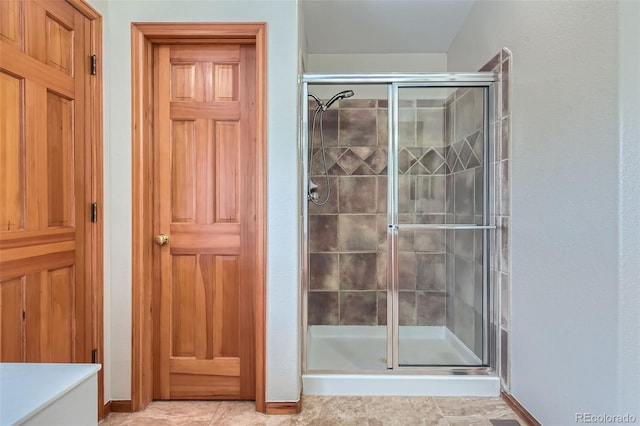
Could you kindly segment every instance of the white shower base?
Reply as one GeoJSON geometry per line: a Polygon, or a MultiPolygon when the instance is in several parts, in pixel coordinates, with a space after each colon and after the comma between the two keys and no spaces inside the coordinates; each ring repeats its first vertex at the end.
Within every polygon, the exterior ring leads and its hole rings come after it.
{"type": "MultiPolygon", "coordinates": [[[[387,330],[385,326],[309,326],[307,370],[387,370],[387,330]]],[[[400,328],[399,349],[399,365],[404,366],[481,366],[481,360],[470,350],[445,326],[404,326],[400,328]]]]}
{"type": "MultiPolygon", "coordinates": [[[[500,389],[499,377],[484,375],[421,374],[419,368],[397,372],[387,371],[386,360],[387,343],[385,326],[310,326],[308,334],[307,370],[311,373],[303,375],[303,393],[309,395],[388,395],[411,396],[429,395],[438,396],[498,396],[500,389]],[[334,371],[366,371],[372,374],[341,374],[334,371]],[[318,370],[331,371],[331,373],[313,373],[318,370]]],[[[480,366],[482,361],[445,327],[400,327],[399,365],[413,366],[480,366]]]]}

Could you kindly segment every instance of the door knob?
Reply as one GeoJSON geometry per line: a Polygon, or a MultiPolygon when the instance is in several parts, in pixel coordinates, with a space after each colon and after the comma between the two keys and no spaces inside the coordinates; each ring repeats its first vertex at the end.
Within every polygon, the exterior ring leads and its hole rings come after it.
{"type": "Polygon", "coordinates": [[[157,245],[162,246],[163,246],[169,243],[169,236],[165,234],[158,234],[154,239],[154,241],[157,245]]]}

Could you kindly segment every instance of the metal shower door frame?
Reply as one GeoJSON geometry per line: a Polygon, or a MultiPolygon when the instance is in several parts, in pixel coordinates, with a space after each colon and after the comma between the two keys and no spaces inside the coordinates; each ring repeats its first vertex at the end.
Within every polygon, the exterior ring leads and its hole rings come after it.
{"type": "Polygon", "coordinates": [[[470,366],[469,368],[483,368],[489,365],[492,358],[491,349],[495,349],[495,345],[489,345],[489,334],[491,318],[489,304],[491,299],[495,299],[489,292],[490,256],[488,232],[497,228],[492,221],[491,208],[493,195],[490,191],[492,178],[491,164],[494,157],[492,140],[495,140],[491,126],[494,102],[490,101],[494,96],[493,77],[486,81],[453,79],[446,82],[392,82],[388,88],[389,109],[388,128],[388,178],[387,207],[388,214],[387,235],[388,247],[387,260],[387,324],[393,324],[387,327],[387,368],[394,370],[441,368],[440,366],[399,365],[400,334],[399,315],[399,294],[398,239],[400,230],[481,230],[483,237],[483,272],[482,277],[483,313],[483,337],[482,366],[470,366]],[[398,183],[399,179],[398,166],[399,131],[399,90],[405,88],[440,88],[442,87],[457,87],[483,88],[483,94],[483,217],[481,225],[471,224],[400,224],[398,218],[398,183]]]}
{"type": "Polygon", "coordinates": [[[387,85],[388,95],[388,127],[387,214],[388,218],[387,237],[387,370],[347,371],[337,370],[312,372],[347,374],[362,373],[387,374],[392,373],[461,375],[493,374],[495,367],[497,345],[495,341],[490,341],[489,323],[496,320],[498,311],[483,313],[483,366],[474,367],[446,366],[400,366],[398,362],[399,333],[398,300],[399,293],[397,259],[398,233],[399,229],[475,229],[483,231],[483,305],[485,310],[496,302],[496,289],[489,289],[489,231],[496,228],[492,220],[492,204],[489,186],[493,187],[493,174],[490,166],[494,157],[495,127],[493,123],[495,115],[495,75],[491,72],[472,73],[417,73],[321,74],[311,73],[303,74],[300,79],[300,123],[298,143],[301,185],[300,233],[301,239],[300,280],[302,284],[301,300],[302,326],[302,373],[307,374],[309,266],[308,202],[307,198],[309,165],[307,153],[309,148],[308,127],[308,84],[325,85],[344,84],[348,85],[373,84],[387,85]],[[398,89],[408,87],[484,87],[484,200],[482,225],[454,225],[398,224],[398,213],[397,151],[398,143],[398,89]]]}

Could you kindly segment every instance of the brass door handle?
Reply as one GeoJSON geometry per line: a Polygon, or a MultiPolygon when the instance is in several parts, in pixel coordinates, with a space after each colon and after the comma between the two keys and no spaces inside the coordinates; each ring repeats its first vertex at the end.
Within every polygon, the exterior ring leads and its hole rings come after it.
{"type": "Polygon", "coordinates": [[[154,239],[154,241],[157,245],[162,246],[163,246],[169,243],[169,236],[165,234],[158,234],[154,239]]]}

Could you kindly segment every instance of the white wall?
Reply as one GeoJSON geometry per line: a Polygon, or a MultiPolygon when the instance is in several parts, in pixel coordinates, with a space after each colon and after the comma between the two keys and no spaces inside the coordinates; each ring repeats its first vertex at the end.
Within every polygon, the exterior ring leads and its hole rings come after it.
{"type": "Polygon", "coordinates": [[[619,52],[620,68],[619,72],[620,144],[620,275],[618,346],[618,387],[617,392],[618,412],[637,411],[640,406],[640,244],[640,82],[640,22],[640,1],[622,1],[619,7],[619,52]]]}
{"type": "Polygon", "coordinates": [[[103,12],[106,37],[104,60],[105,84],[105,188],[106,247],[105,278],[105,349],[111,364],[106,366],[108,389],[104,400],[130,399],[131,376],[131,99],[131,23],[148,21],[267,22],[268,92],[268,150],[267,317],[267,401],[297,401],[300,392],[299,327],[298,245],[297,212],[299,197],[297,178],[297,87],[296,83],[297,61],[297,29],[297,8],[295,0],[217,0],[200,1],[180,0],[154,1],[108,0],[108,11],[104,2],[89,0],[103,12]]]}
{"type": "Polygon", "coordinates": [[[443,72],[447,70],[447,54],[443,53],[434,53],[430,54],[308,54],[309,61],[308,68],[308,72],[339,73],[390,72],[443,72]]]}
{"type": "Polygon", "coordinates": [[[301,5],[299,1],[296,2],[298,9],[298,40],[299,62],[299,66],[298,71],[301,73],[305,72],[305,68],[308,60],[308,45],[306,32],[306,28],[303,11],[301,5]]]}
{"type": "MultiPolygon", "coordinates": [[[[448,62],[450,71],[476,70],[504,46],[513,51],[512,97],[512,272],[511,393],[544,425],[575,424],[575,413],[584,412],[617,414],[622,407],[617,401],[619,339],[631,338],[639,327],[626,327],[618,337],[619,286],[637,287],[639,277],[628,270],[623,283],[618,276],[618,223],[638,224],[629,211],[618,217],[619,188],[618,77],[618,2],[612,1],[504,1],[480,0],[475,5],[449,50],[448,62]]],[[[637,88],[637,35],[635,48],[624,49],[633,56],[628,65],[626,79],[629,89],[637,88]]],[[[640,392],[636,382],[626,387],[628,401],[635,401],[635,405],[626,405],[626,410],[638,410],[640,392]]],[[[627,203],[637,199],[637,179],[623,194],[627,203]]],[[[638,177],[639,161],[623,163],[629,169],[628,178],[638,177]]],[[[640,305],[628,306],[627,319],[637,318],[640,305]]],[[[635,355],[637,373],[638,352],[624,356],[627,365],[635,355]]],[[[625,146],[626,153],[637,155],[637,147],[625,146]]],[[[637,26],[637,19],[626,24],[637,26]]]]}
{"type": "MultiPolygon", "coordinates": [[[[432,54],[308,54],[307,72],[316,73],[352,73],[417,72],[447,72],[447,55],[443,53],[434,53],[432,54]]],[[[370,86],[358,85],[356,89],[352,86],[331,85],[329,86],[315,86],[311,91],[324,99],[328,99],[334,94],[342,90],[353,89],[355,93],[354,98],[371,99],[387,98],[387,85],[370,86]]]]}

